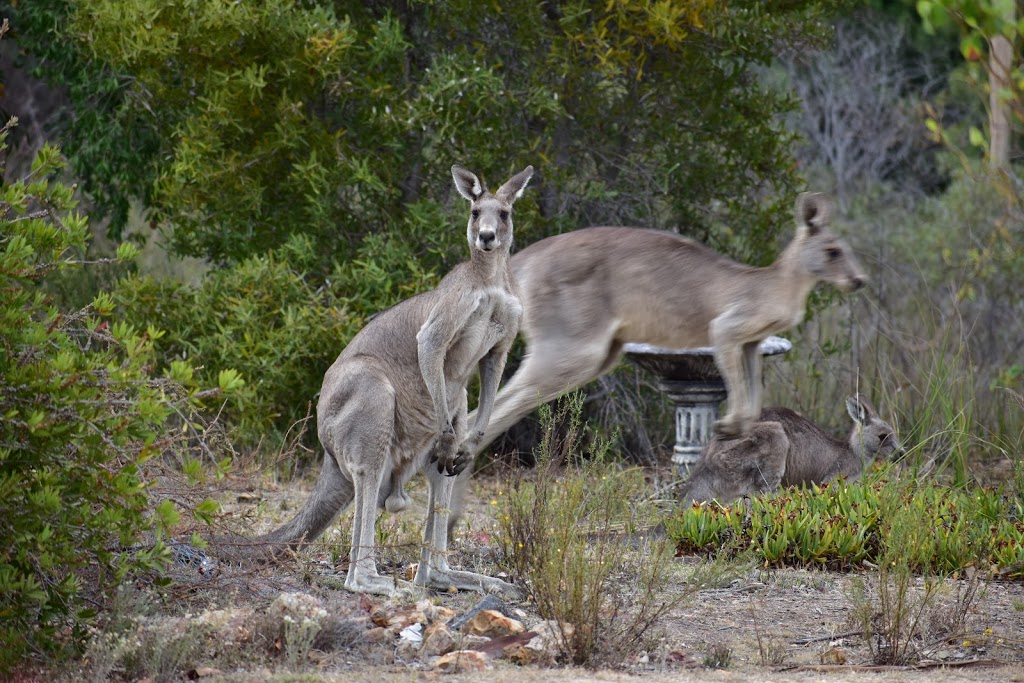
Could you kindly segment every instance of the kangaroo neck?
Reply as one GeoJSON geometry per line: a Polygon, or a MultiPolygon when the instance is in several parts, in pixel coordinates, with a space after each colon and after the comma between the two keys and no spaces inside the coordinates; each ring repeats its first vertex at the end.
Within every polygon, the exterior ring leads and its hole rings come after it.
{"type": "Polygon", "coordinates": [[[851,432],[848,442],[849,447],[854,456],[850,461],[849,465],[843,468],[843,474],[848,477],[852,475],[861,473],[865,469],[866,463],[863,441],[863,435],[860,428],[855,427],[851,432]]]}
{"type": "Polygon", "coordinates": [[[801,242],[795,237],[787,246],[772,265],[766,268],[773,271],[779,280],[782,287],[789,291],[790,301],[800,301],[801,307],[819,279],[808,271],[801,261],[801,242]]]}
{"type": "Polygon", "coordinates": [[[496,251],[484,252],[474,248],[471,252],[469,267],[474,276],[482,282],[489,282],[499,278],[503,272],[507,269],[509,261],[508,249],[500,249],[496,251]]]}

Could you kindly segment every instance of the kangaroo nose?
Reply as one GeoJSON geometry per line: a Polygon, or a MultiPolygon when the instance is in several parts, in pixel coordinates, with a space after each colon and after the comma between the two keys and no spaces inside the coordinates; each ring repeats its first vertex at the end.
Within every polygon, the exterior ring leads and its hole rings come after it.
{"type": "Polygon", "coordinates": [[[851,291],[857,291],[863,288],[865,284],[865,279],[860,277],[856,277],[851,280],[851,291]]]}
{"type": "Polygon", "coordinates": [[[482,246],[486,248],[490,248],[496,240],[496,234],[492,231],[481,231],[479,234],[479,240],[482,246]]]}

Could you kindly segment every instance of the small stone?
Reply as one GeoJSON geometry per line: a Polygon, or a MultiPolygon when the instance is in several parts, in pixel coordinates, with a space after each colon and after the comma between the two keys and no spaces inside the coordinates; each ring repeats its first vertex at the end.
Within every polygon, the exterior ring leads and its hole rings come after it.
{"type": "Polygon", "coordinates": [[[462,627],[473,617],[482,610],[494,610],[511,617],[507,605],[494,595],[488,595],[483,598],[472,608],[464,614],[449,621],[448,625],[451,630],[455,631],[462,630],[462,627]]]}
{"type": "Polygon", "coordinates": [[[398,633],[414,624],[426,624],[428,621],[426,616],[422,610],[417,607],[413,607],[400,610],[387,617],[386,624],[387,628],[393,632],[398,633]]]}
{"type": "Polygon", "coordinates": [[[209,638],[220,643],[236,644],[250,642],[253,636],[251,627],[255,613],[252,608],[209,610],[199,615],[195,620],[196,624],[209,629],[209,638]]]}
{"type": "Polygon", "coordinates": [[[416,603],[416,608],[422,612],[430,623],[437,621],[448,622],[455,614],[454,610],[441,606],[433,604],[430,600],[421,600],[416,603]]]}
{"type": "Polygon", "coordinates": [[[421,641],[412,641],[403,639],[399,643],[395,650],[395,659],[396,661],[409,663],[415,661],[419,656],[421,648],[421,641]]]}
{"type": "Polygon", "coordinates": [[[480,652],[473,650],[456,650],[438,658],[433,667],[437,670],[451,673],[466,672],[478,672],[489,668],[486,655],[480,652]]]}
{"type": "Polygon", "coordinates": [[[327,616],[327,612],[323,607],[322,602],[316,597],[303,593],[292,592],[280,594],[267,609],[267,615],[280,621],[289,616],[300,622],[304,619],[309,619],[318,622],[327,616]]]}
{"type": "Polygon", "coordinates": [[[365,640],[370,643],[384,643],[392,641],[394,638],[394,634],[386,628],[378,626],[367,631],[365,636],[365,640]]]}
{"type": "Polygon", "coordinates": [[[437,656],[446,654],[454,650],[457,644],[455,637],[445,624],[440,622],[434,622],[425,629],[423,637],[422,656],[437,656]]]}
{"type": "Polygon", "coordinates": [[[463,629],[467,634],[484,636],[492,638],[523,633],[525,628],[522,622],[510,618],[494,610],[482,610],[473,616],[465,625],[463,629]]]}

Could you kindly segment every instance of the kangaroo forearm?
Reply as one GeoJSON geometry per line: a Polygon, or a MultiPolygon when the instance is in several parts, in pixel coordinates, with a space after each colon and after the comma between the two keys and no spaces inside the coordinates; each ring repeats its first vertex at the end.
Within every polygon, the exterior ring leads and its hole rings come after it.
{"type": "Polygon", "coordinates": [[[431,355],[421,354],[419,363],[421,373],[431,399],[437,424],[438,432],[443,431],[451,422],[447,392],[447,388],[443,372],[443,359],[435,359],[431,355]]]}
{"type": "Polygon", "coordinates": [[[493,410],[498,387],[507,358],[507,350],[498,350],[484,357],[479,366],[480,374],[480,392],[476,417],[470,433],[472,435],[481,434],[485,431],[493,410]]]}

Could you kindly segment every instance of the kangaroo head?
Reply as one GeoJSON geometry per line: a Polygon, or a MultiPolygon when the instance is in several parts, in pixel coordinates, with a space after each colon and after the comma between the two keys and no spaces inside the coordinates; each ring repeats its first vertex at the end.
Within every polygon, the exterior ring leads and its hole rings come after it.
{"type": "Polygon", "coordinates": [[[529,166],[511,178],[492,195],[475,174],[457,165],[453,165],[451,169],[456,188],[461,195],[471,202],[470,218],[468,223],[467,234],[471,249],[488,252],[500,249],[507,251],[511,248],[513,236],[512,205],[522,194],[533,173],[533,167],[529,166]]]}
{"type": "Polygon", "coordinates": [[[799,245],[799,259],[804,270],[818,280],[829,282],[847,291],[854,291],[861,288],[866,282],[866,276],[846,242],[830,231],[831,208],[828,202],[820,193],[800,193],[796,203],[796,218],[798,227],[796,241],[799,245]]]}
{"type": "Polygon", "coordinates": [[[894,459],[903,453],[903,448],[893,428],[880,417],[872,405],[864,397],[858,396],[849,396],[846,400],[847,411],[855,424],[850,437],[850,446],[865,459],[870,460],[881,458],[894,459]]]}

